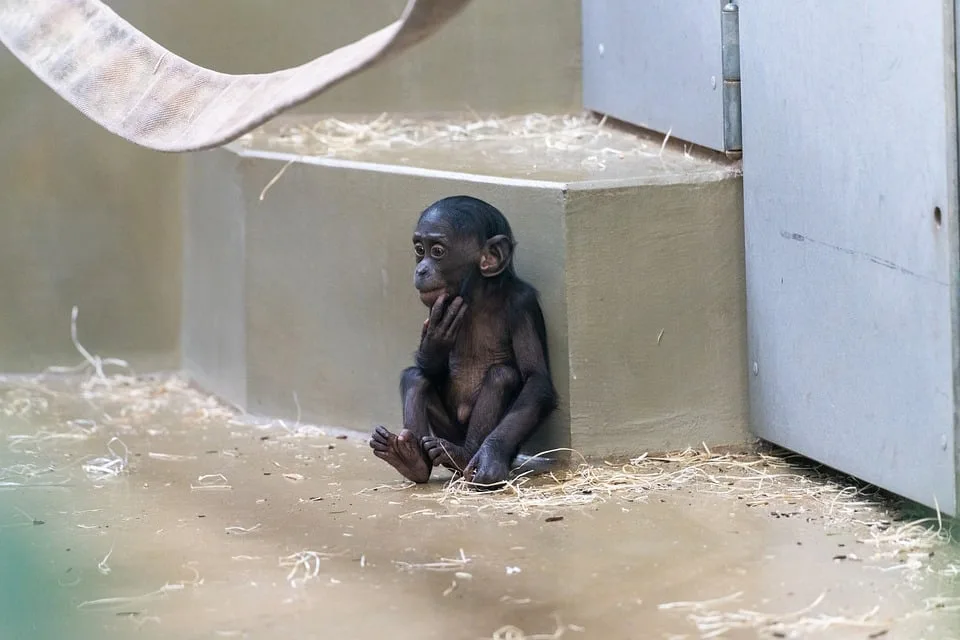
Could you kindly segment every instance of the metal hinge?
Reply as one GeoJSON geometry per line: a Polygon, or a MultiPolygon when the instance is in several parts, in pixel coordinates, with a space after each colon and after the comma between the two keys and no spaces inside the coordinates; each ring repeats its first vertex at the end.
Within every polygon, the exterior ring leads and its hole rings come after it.
{"type": "Polygon", "coordinates": [[[724,151],[731,156],[739,156],[742,151],[741,90],[740,77],[740,56],[739,15],[738,6],[733,2],[729,2],[722,7],[721,22],[722,54],[722,86],[724,151]]]}

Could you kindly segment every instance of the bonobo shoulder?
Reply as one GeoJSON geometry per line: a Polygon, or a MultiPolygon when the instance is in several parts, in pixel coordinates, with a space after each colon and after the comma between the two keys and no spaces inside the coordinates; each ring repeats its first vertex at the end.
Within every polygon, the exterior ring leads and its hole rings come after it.
{"type": "Polygon", "coordinates": [[[511,326],[516,327],[518,323],[533,320],[535,325],[542,323],[542,313],[539,300],[539,292],[530,284],[518,278],[513,282],[508,299],[508,310],[511,326]]]}

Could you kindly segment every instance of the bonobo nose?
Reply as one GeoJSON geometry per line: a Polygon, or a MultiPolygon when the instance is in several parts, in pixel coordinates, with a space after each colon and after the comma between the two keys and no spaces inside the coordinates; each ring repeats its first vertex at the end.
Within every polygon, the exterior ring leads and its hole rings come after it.
{"type": "Polygon", "coordinates": [[[414,273],[414,282],[415,286],[419,289],[424,283],[427,278],[428,274],[428,270],[419,264],[414,273]]]}

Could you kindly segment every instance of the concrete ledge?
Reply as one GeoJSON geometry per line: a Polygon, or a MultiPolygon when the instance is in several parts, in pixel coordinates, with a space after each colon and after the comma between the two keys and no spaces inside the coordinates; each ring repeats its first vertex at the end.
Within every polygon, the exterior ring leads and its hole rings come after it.
{"type": "MultiPolygon", "coordinates": [[[[701,444],[734,444],[747,440],[743,251],[740,177],[731,167],[693,159],[674,151],[630,158],[615,171],[588,168],[567,154],[522,172],[523,159],[498,162],[476,155],[474,172],[442,170],[445,165],[470,168],[470,148],[421,150],[423,156],[385,162],[382,153],[370,151],[348,159],[313,156],[249,144],[187,157],[186,179],[183,348],[186,370],[202,385],[254,413],[293,419],[366,431],[378,423],[396,426],[400,419],[399,373],[411,360],[425,311],[411,288],[413,261],[409,238],[418,212],[435,199],[460,192],[486,199],[506,212],[518,239],[517,270],[540,290],[548,326],[553,373],[563,402],[547,429],[524,449],[529,453],[568,445],[587,455],[623,455],[701,444]],[[282,168],[284,173],[263,193],[282,168]]],[[[626,136],[615,141],[628,146],[639,142],[626,136]]]]}

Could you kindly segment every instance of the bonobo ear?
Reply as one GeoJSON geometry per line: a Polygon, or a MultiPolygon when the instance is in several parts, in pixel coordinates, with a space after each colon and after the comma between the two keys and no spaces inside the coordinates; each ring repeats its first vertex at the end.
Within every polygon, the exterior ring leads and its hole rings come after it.
{"type": "Polygon", "coordinates": [[[513,245],[507,236],[503,235],[497,235],[487,241],[482,249],[479,264],[481,274],[485,277],[494,277],[501,274],[509,265],[512,258],[513,245]]]}

